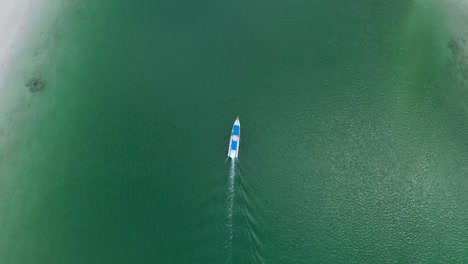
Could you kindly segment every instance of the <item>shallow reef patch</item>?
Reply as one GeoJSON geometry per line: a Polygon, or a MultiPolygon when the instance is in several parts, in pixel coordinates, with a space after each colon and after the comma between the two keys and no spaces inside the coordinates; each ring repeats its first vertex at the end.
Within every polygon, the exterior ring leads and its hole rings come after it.
{"type": "Polygon", "coordinates": [[[36,93],[42,91],[46,88],[46,81],[39,77],[32,77],[26,84],[26,85],[31,93],[36,93]]]}

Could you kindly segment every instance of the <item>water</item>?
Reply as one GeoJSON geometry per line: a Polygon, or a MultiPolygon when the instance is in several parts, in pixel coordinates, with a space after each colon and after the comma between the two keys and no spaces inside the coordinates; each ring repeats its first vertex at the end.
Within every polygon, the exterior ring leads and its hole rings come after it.
{"type": "MultiPolygon", "coordinates": [[[[432,5],[414,1],[393,1],[388,3],[327,1],[143,1],[138,4],[128,1],[69,1],[55,26],[45,33],[52,35],[47,66],[38,71],[48,84],[44,92],[26,95],[20,111],[26,123],[10,148],[4,149],[0,161],[1,189],[0,263],[238,263],[261,262],[273,263],[402,262],[466,262],[468,238],[467,211],[468,172],[467,117],[465,83],[453,61],[454,54],[447,45],[451,39],[432,5]],[[230,130],[237,114],[242,118],[241,151],[237,163],[225,162],[230,130]]],[[[24,89],[24,81],[18,81],[18,89],[24,89]]]]}

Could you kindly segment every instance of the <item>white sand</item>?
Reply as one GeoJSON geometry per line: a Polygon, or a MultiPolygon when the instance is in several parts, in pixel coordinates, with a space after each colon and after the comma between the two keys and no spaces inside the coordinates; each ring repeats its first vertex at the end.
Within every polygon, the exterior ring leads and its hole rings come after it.
{"type": "Polygon", "coordinates": [[[25,50],[26,45],[30,35],[36,27],[37,21],[38,7],[45,1],[35,0],[0,0],[0,157],[5,154],[5,144],[10,141],[11,135],[16,135],[16,128],[14,122],[16,116],[12,114],[17,110],[18,102],[20,102],[22,90],[16,85],[12,85],[12,80],[16,78],[15,67],[21,66],[17,62],[19,57],[25,50]]]}
{"type": "Polygon", "coordinates": [[[7,73],[8,66],[13,58],[17,47],[19,47],[22,40],[22,36],[27,32],[26,28],[30,25],[31,18],[37,5],[38,0],[0,0],[0,78],[4,78],[7,73]]]}

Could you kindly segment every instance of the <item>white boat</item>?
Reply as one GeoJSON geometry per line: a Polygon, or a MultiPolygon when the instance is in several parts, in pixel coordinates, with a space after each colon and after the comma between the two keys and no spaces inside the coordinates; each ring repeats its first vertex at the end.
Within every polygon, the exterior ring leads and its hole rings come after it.
{"type": "Polygon", "coordinates": [[[228,155],[231,159],[236,159],[238,158],[240,143],[240,122],[238,117],[237,117],[234,123],[231,134],[229,146],[228,155]]]}

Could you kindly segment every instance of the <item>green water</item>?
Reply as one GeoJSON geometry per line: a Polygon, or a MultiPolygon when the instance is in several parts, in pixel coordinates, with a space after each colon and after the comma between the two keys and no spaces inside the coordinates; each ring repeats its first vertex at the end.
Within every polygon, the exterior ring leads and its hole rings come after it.
{"type": "MultiPolygon", "coordinates": [[[[27,95],[22,110],[25,124],[17,132],[17,139],[3,149],[0,159],[0,263],[329,263],[366,262],[443,263],[468,262],[468,130],[465,83],[457,77],[442,20],[432,6],[418,1],[226,1],[213,0],[191,1],[69,1],[54,26],[44,32],[54,37],[42,47],[50,59],[36,72],[48,82],[45,91],[27,95]],[[238,114],[243,125],[239,159],[233,169],[226,157],[231,126],[238,114]],[[229,182],[231,168],[234,176],[233,186],[229,182]]],[[[24,89],[24,80],[18,80],[18,89],[24,89]]]]}

